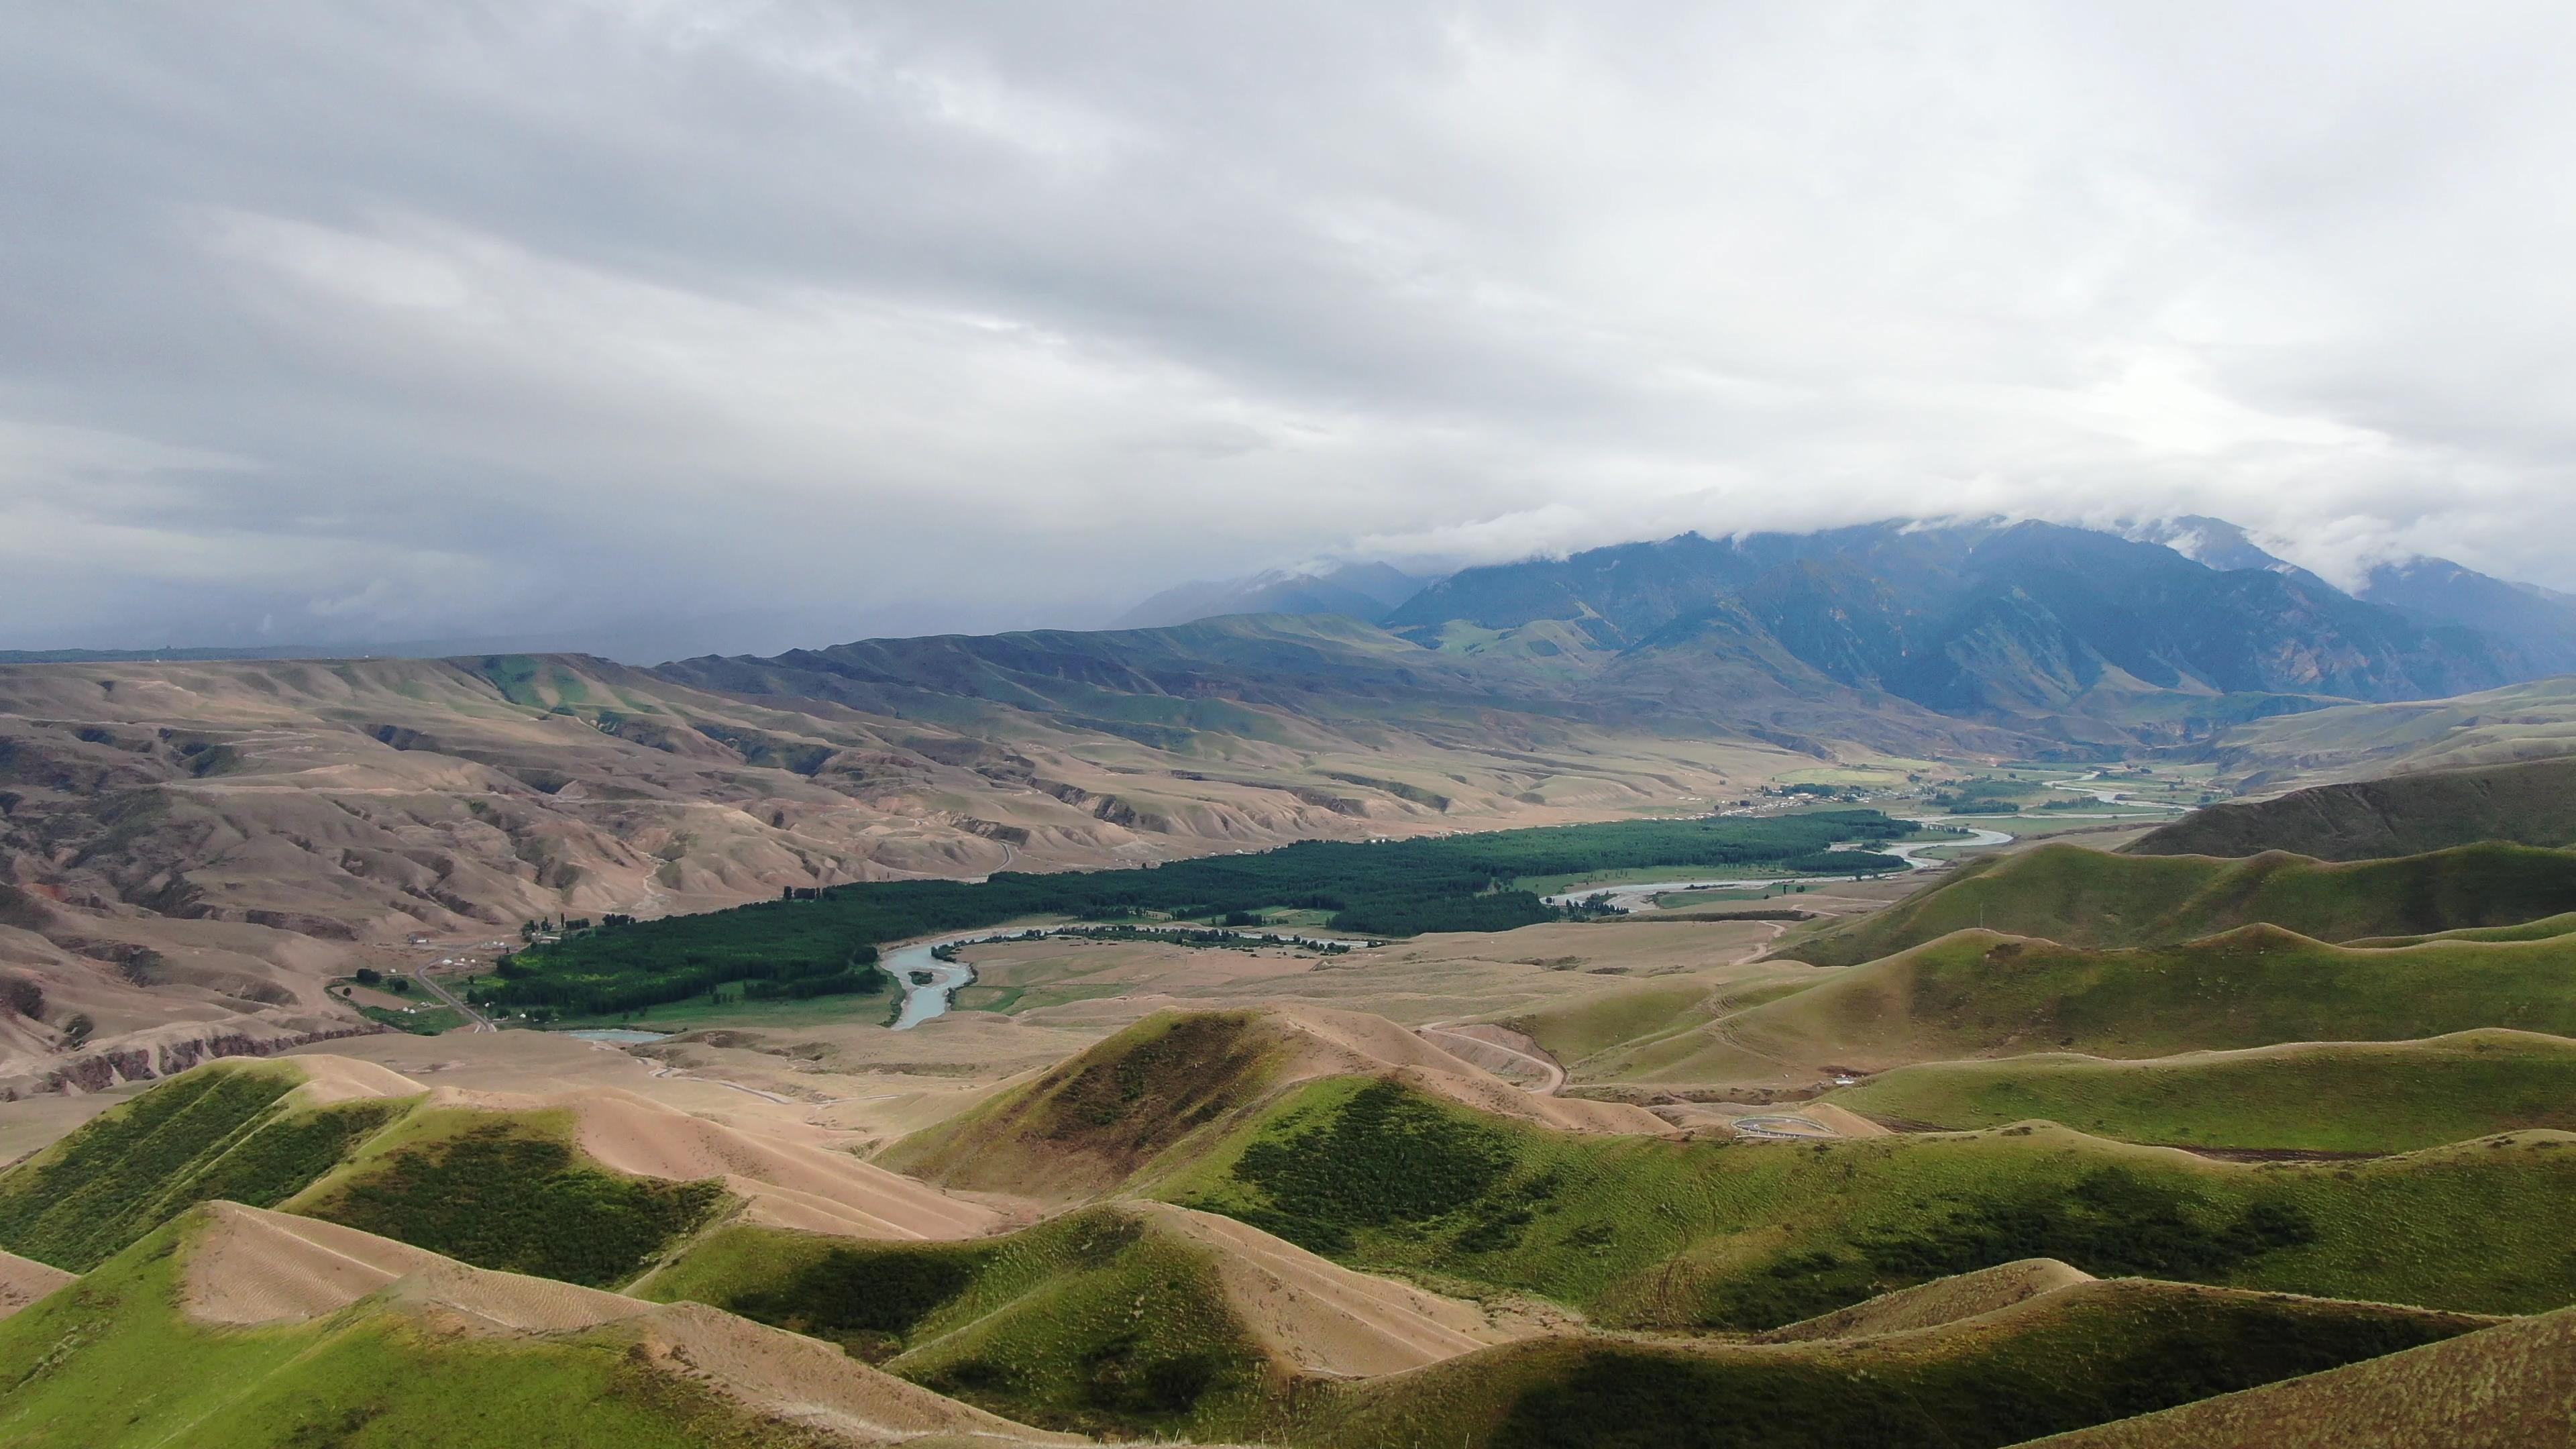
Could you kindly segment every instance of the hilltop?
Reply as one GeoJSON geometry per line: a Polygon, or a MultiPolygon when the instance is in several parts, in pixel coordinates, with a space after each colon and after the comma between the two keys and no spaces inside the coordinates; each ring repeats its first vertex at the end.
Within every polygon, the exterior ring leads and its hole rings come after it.
{"type": "Polygon", "coordinates": [[[2331,861],[2380,859],[2498,840],[2551,848],[2576,844],[2576,756],[2503,765],[2462,767],[2303,789],[2265,801],[2215,804],[2152,831],[2123,849],[2138,855],[2248,856],[2278,850],[2331,861]]]}
{"type": "Polygon", "coordinates": [[[733,1221],[891,1239],[966,1238],[998,1229],[1005,1215],[815,1144],[699,1118],[627,1093],[590,1091],[556,1097],[511,1097],[437,1091],[365,1062],[305,1055],[267,1061],[213,1063],[167,1080],[0,1173],[0,1249],[71,1271],[86,1271],[200,1202],[226,1200],[339,1222],[485,1266],[610,1287],[633,1278],[675,1243],[711,1225],[733,1221]]]}
{"type": "Polygon", "coordinates": [[[2402,1353],[2044,1441],[2049,1449],[2400,1449],[2435,1444],[2470,1449],[2519,1449],[2563,1443],[2576,1419],[2576,1308],[2498,1326],[2402,1353]]]}
{"type": "Polygon", "coordinates": [[[2503,843],[2479,843],[2391,859],[2330,863],[2273,850],[2239,860],[2210,855],[2109,853],[2060,843],[1969,861],[1887,909],[1786,942],[1775,954],[1818,964],[1854,964],[1903,951],[1959,930],[1984,929],[2091,948],[2174,944],[2254,924],[2268,924],[2326,941],[2433,934],[2471,928],[2514,926],[2576,910],[2576,853],[2503,843]]]}
{"type": "Polygon", "coordinates": [[[1331,1077],[1383,1078],[1494,1114],[1576,1131],[1667,1133],[1669,1124],[1637,1108],[1529,1094],[1382,1018],[1359,1013],[1300,1008],[1236,1013],[1158,1013],[1038,1077],[882,1153],[883,1164],[943,1184],[1077,1200],[1105,1193],[1237,1127],[1303,1084],[1331,1077]]]}
{"type": "Polygon", "coordinates": [[[1826,1095],[1822,1102],[1919,1129],[1977,1130],[2037,1118],[2128,1141],[2236,1149],[2371,1153],[2402,1152],[2527,1128],[2576,1131],[2576,1042],[2563,1037],[2489,1029],[2412,1041],[2349,1043],[2313,1042],[2117,1061],[2062,1052],[1902,1066],[1826,1095]]]}
{"type": "Polygon", "coordinates": [[[0,1435],[13,1444],[89,1449],[182,1442],[215,1447],[348,1442],[467,1446],[549,1445],[630,1449],[694,1446],[881,1446],[947,1436],[996,1446],[1077,1443],[939,1397],[856,1362],[825,1345],[695,1305],[662,1306],[534,1278],[480,1270],[393,1241],[225,1202],[195,1208],[85,1276],[80,1292],[58,1294],[0,1323],[0,1363],[12,1366],[13,1393],[0,1400],[0,1435]]]}

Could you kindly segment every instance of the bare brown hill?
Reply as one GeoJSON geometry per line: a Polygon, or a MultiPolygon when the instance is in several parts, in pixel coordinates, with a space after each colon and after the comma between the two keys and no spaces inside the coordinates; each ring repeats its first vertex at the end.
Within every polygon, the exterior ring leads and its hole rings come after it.
{"type": "Polygon", "coordinates": [[[0,1250],[0,1318],[5,1318],[75,1280],[76,1275],[0,1250]]]}
{"type": "MultiPolygon", "coordinates": [[[[42,1011],[0,1015],[0,1087],[89,1089],[170,1071],[163,1057],[258,1052],[360,1024],[323,986],[354,965],[409,966],[408,936],[494,950],[530,919],[704,910],[777,895],[783,886],[1118,864],[1300,840],[1613,817],[1681,796],[1719,797],[1812,759],[1741,737],[1668,739],[1421,685],[1416,698],[1246,686],[1227,700],[1151,671],[1064,683],[1064,698],[983,678],[911,684],[858,704],[761,678],[698,670],[757,697],[584,657],[0,665],[0,973],[37,984],[42,1011]],[[133,1033],[175,1024],[179,1038],[142,1040],[133,1033]]],[[[1366,649],[1305,630],[1241,639],[1217,632],[1254,659],[1273,646],[1394,685],[1415,647],[1385,638],[1366,649]]]]}

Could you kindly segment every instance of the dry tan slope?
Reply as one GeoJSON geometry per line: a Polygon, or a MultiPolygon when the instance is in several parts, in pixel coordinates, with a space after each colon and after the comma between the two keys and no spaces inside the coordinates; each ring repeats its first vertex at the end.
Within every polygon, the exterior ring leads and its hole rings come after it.
{"type": "Polygon", "coordinates": [[[1663,1135],[1673,1133],[1672,1125],[1633,1105],[1548,1097],[1526,1091],[1430,1043],[1395,1022],[1372,1014],[1299,1006],[1273,1009],[1272,1016],[1300,1047],[1286,1079],[1292,1081],[1330,1075],[1392,1073],[1410,1086],[1481,1110],[1563,1130],[1663,1135]]]}
{"type": "Polygon", "coordinates": [[[1795,1323],[1760,1335],[1758,1341],[1779,1343],[1868,1337],[1945,1325],[2003,1309],[2031,1299],[2096,1281],[2091,1275],[2055,1259],[2029,1259],[1942,1279],[1876,1297],[1833,1313],[1795,1323]]]}
{"type": "Polygon", "coordinates": [[[77,1275],[0,1250],[0,1319],[13,1314],[75,1280],[77,1275]]]}
{"type": "Polygon", "coordinates": [[[548,1105],[569,1106],[576,1115],[579,1147],[607,1167],[634,1175],[676,1180],[721,1177],[747,1201],[746,1217],[767,1225],[861,1237],[889,1239],[959,1239],[980,1236],[1010,1225],[1002,1214],[830,1148],[755,1129],[710,1121],[630,1092],[608,1088],[548,1100],[548,1105]]]}
{"type": "Polygon", "coordinates": [[[1391,1280],[1354,1272],[1236,1220],[1160,1203],[1138,1203],[1132,1206],[1207,1250],[1236,1318],[1273,1357],[1307,1372],[1354,1378],[1398,1372],[1526,1335],[1527,1329],[1496,1326],[1476,1307],[1391,1280]]]}
{"type": "Polygon", "coordinates": [[[706,1383],[758,1412],[840,1435],[856,1443],[964,1443],[994,1445],[1082,1445],[1092,1441],[1073,1435],[1038,1430],[962,1404],[853,1360],[836,1347],[692,1303],[655,1306],[613,1325],[611,1331],[631,1338],[647,1362],[706,1383]]]}
{"type": "Polygon", "coordinates": [[[693,1304],[653,1305],[607,1292],[477,1268],[355,1230],[225,1202],[204,1208],[183,1266],[184,1307],[201,1321],[230,1324],[308,1321],[369,1297],[449,1331],[498,1336],[598,1331],[631,1341],[642,1360],[726,1394],[754,1411],[834,1433],[852,1443],[883,1445],[945,1434],[993,1444],[1077,1444],[1087,1441],[1021,1426],[893,1378],[819,1342],[693,1304]]]}
{"type": "Polygon", "coordinates": [[[204,1209],[205,1219],[189,1249],[183,1276],[183,1292],[189,1313],[201,1320],[226,1324],[301,1321],[327,1314],[378,1290],[403,1275],[446,1262],[439,1254],[335,1224],[218,1201],[204,1209]]]}
{"type": "Polygon", "coordinates": [[[2576,1442],[2576,1310],[2560,1310],[2362,1363],[2035,1442],[2051,1449],[2565,1449],[2576,1442]]]}
{"type": "Polygon", "coordinates": [[[1417,735],[1377,718],[1361,733],[1278,706],[1245,706],[1268,723],[1218,750],[1166,749],[1048,715],[964,699],[937,724],[787,696],[735,697],[578,655],[486,660],[259,661],[0,665],[0,965],[36,974],[53,1000],[97,1024],[77,1053],[56,1032],[0,1033],[0,1092],[94,1090],[139,1075],[119,1063],[175,1071],[217,1038],[264,1051],[359,1022],[322,984],[356,966],[409,964],[402,938],[423,931],[454,950],[507,941],[529,917],[701,910],[774,896],[780,886],[913,876],[975,877],[1002,866],[1102,866],[1298,840],[1613,818],[1684,796],[1736,791],[1812,761],[1749,741],[1627,737],[1517,716],[1417,735]],[[177,1025],[185,1040],[135,1034],[177,1025]]]}
{"type": "Polygon", "coordinates": [[[380,1064],[328,1053],[306,1053],[284,1059],[303,1072],[305,1080],[289,1097],[295,1105],[316,1106],[351,1100],[397,1098],[428,1093],[431,1088],[380,1064]]]}
{"type": "Polygon", "coordinates": [[[850,1150],[866,1141],[848,1133],[777,1120],[755,1127],[741,1120],[717,1121],[619,1087],[594,1087],[544,1094],[468,1090],[443,1085],[430,1089],[430,1107],[517,1113],[566,1113],[574,1120],[576,1146],[605,1167],[632,1175],[674,1181],[718,1179],[743,1202],[742,1219],[763,1225],[861,1238],[899,1240],[956,1240],[977,1237],[1021,1224],[1022,1219],[860,1160],[850,1150]]]}

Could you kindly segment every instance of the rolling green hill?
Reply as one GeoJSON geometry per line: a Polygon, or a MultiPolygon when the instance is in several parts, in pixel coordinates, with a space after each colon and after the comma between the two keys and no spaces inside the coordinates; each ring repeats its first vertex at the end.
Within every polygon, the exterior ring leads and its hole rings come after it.
{"type": "MultiPolygon", "coordinates": [[[[347,1260],[301,1264],[319,1285],[346,1268],[360,1285],[298,1304],[294,1286],[242,1327],[238,1311],[202,1322],[204,1284],[196,1277],[224,1220],[201,1207],[149,1234],[64,1291],[0,1323],[0,1442],[31,1449],[520,1449],[844,1449],[901,1443],[1007,1446],[1068,1441],[1006,1423],[878,1375],[820,1347],[694,1307],[668,1309],[434,1260],[370,1293],[371,1273],[347,1260]]],[[[298,1264],[277,1264],[292,1285],[298,1264]]]]}
{"type": "Polygon", "coordinates": [[[1581,1308],[1603,1323],[1646,1327],[1763,1329],[1829,1310],[1887,1289],[2033,1256],[2053,1256],[2100,1275],[2137,1275],[2487,1312],[2530,1312],[2576,1300],[2576,1265],[2555,1247],[2553,1196],[2576,1187],[2576,1138],[2531,1132],[2358,1164],[2248,1166],[2114,1143],[2044,1124],[1973,1134],[1885,1137],[1800,1146],[1566,1134],[1480,1114],[1381,1082],[1344,1078],[1308,1085],[1152,1190],[1164,1199],[1242,1219],[1352,1266],[1536,1294],[1581,1308]]]}
{"type": "Polygon", "coordinates": [[[1255,1012],[1158,1014],[1052,1069],[1026,1088],[997,1095],[975,1109],[899,1141],[878,1157],[879,1165],[955,1187],[1020,1192],[1056,1200],[1107,1192],[1189,1137],[1255,1106],[1286,1070],[1294,1047],[1289,1037],[1255,1012]]]}
{"type": "Polygon", "coordinates": [[[638,1286],[639,1295],[658,1301],[692,1300],[836,1343],[896,1374],[991,1411],[1047,1427],[1131,1435],[1236,1437],[1266,1425],[1279,1386],[1264,1355],[1225,1300],[1215,1266],[1198,1246],[1136,1208],[1099,1207],[1075,1212],[1005,1237],[958,1244],[902,1244],[833,1239],[752,1227],[723,1228],[638,1286]]]}
{"type": "Polygon", "coordinates": [[[2154,830],[2125,848],[2132,854],[2243,856],[2276,850],[2336,861],[2388,858],[2491,840],[2554,847],[2576,844],[2576,756],[2504,764],[2462,767],[2308,788],[2265,801],[2214,805],[2154,830]]]}
{"type": "Polygon", "coordinates": [[[2088,947],[2161,946],[2263,922],[2327,942],[2507,926],[2576,910],[2576,853],[2510,844],[2479,844],[2384,860],[2332,864],[2277,852],[2236,860],[2203,855],[2137,856],[2056,844],[1972,861],[1888,909],[1783,945],[1774,954],[1824,965],[1846,965],[1888,956],[1958,930],[1982,929],[2088,947]]]}
{"type": "Polygon", "coordinates": [[[482,1267],[606,1288],[632,1278],[668,1246],[702,1226],[726,1203],[719,1181],[671,1183],[612,1172],[587,1159],[574,1144],[574,1125],[569,1111],[498,1112],[471,1108],[423,1107],[367,1142],[351,1163],[281,1204],[285,1210],[367,1231],[482,1267]]]}
{"type": "Polygon", "coordinates": [[[2100,951],[1970,929],[1837,974],[1802,992],[1728,1016],[1633,1055],[1627,1069],[1637,1081],[1726,1081],[1785,1069],[1828,1076],[1839,1070],[1870,1072],[1915,1063],[2059,1050],[2126,1059],[2292,1043],[2403,1041],[2496,1026],[2563,1037],[2576,1034],[2576,941],[2436,942],[2390,950],[2331,945],[2264,924],[2175,945],[2100,951]]]}
{"type": "Polygon", "coordinates": [[[2501,1325],[2398,1354],[2042,1441],[2050,1449],[2402,1449],[2438,1445],[2448,1449],[2541,1449],[2576,1441],[2576,1310],[2565,1310],[2501,1325]]]}
{"type": "Polygon", "coordinates": [[[190,1070],[93,1119],[48,1149],[0,1173],[0,1248],[68,1270],[85,1271],[199,1203],[221,1199],[342,1223],[484,1267],[602,1286],[630,1279],[665,1248],[709,1220],[727,1201],[715,1182],[675,1183],[611,1172],[578,1151],[570,1113],[426,1106],[421,1096],[366,1098],[306,1106],[289,1095],[307,1079],[298,1059],[218,1061],[190,1070]]]}
{"type": "Polygon", "coordinates": [[[2411,1042],[2290,1045],[2129,1061],[2050,1053],[1983,1061],[1938,1062],[1899,1068],[1821,1099],[1883,1121],[1947,1129],[1975,1129],[2045,1118],[2103,1138],[2190,1146],[2373,1153],[2400,1152],[2525,1128],[2576,1130],[2576,1040],[2489,1029],[2411,1042]]]}
{"type": "Polygon", "coordinates": [[[2139,1280],[2072,1282],[1892,1334],[1862,1324],[1762,1345],[1703,1339],[1649,1345],[1577,1331],[1484,1349],[1457,1342],[1411,1372],[1337,1375],[1266,1357],[1206,1251],[1132,1205],[1090,1209],[1002,1239],[947,1246],[850,1243],[747,1227],[716,1233],[638,1289],[651,1299],[691,1299],[843,1343],[904,1377],[1028,1423],[1129,1433],[1158,1432],[1322,1446],[1477,1445],[1999,1445],[2384,1354],[2487,1325],[2493,1318],[2139,1280]]]}
{"type": "Polygon", "coordinates": [[[291,1062],[225,1060],[192,1069],[95,1118],[70,1136],[0,1174],[0,1248],[72,1271],[87,1270],[196,1203],[221,1198],[263,1207],[282,1202],[338,1166],[356,1147],[406,1110],[408,1103],[366,1099],[305,1108],[284,1100],[305,1078],[291,1062]]]}
{"type": "Polygon", "coordinates": [[[2442,1318],[2378,1306],[2217,1291],[2135,1280],[2065,1289],[1980,1320],[1886,1337],[1773,1346],[1548,1339],[1493,1348],[1391,1379],[1330,1386],[1304,1415],[1299,1442],[1343,1449],[1734,1449],[1985,1449],[2376,1357],[2475,1329],[2493,1320],[2442,1318]]]}
{"type": "Polygon", "coordinates": [[[2205,745],[2206,758],[2222,772],[2242,779],[2245,788],[2270,788],[2463,767],[2487,767],[2576,755],[2576,677],[2561,675],[2466,695],[2382,704],[2347,704],[2301,712],[2249,718],[2205,745]]]}

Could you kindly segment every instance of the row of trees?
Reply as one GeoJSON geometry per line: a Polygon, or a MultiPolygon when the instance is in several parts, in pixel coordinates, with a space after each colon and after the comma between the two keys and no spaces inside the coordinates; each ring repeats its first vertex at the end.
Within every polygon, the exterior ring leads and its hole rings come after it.
{"type": "Polygon", "coordinates": [[[985,882],[895,881],[790,889],[779,899],[731,910],[627,924],[533,945],[504,960],[497,982],[477,988],[477,1004],[517,1008],[542,1004],[570,1014],[607,1014],[689,998],[734,981],[794,982],[829,977],[875,963],[877,944],[1045,915],[1116,921],[1154,912],[1188,919],[1248,920],[1267,908],[1329,911],[1331,930],[1375,936],[1514,929],[1556,916],[1521,879],[1658,867],[1737,869],[1844,876],[1903,868],[1894,858],[1827,848],[1838,841],[1889,839],[1911,828],[1874,810],[1842,810],[1764,819],[1714,818],[1577,825],[1377,843],[1303,842],[1252,855],[1212,857],[1133,869],[1052,874],[998,873],[985,882]]]}

